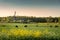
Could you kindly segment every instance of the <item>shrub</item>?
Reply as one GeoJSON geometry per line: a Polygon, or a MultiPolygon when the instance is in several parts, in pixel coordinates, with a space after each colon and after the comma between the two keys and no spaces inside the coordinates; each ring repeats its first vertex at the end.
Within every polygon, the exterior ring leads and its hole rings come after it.
{"type": "Polygon", "coordinates": [[[55,27],[60,27],[57,25],[55,25],[55,27]]]}
{"type": "Polygon", "coordinates": [[[16,27],[18,28],[17,24],[16,27]]]}
{"type": "Polygon", "coordinates": [[[27,27],[27,25],[23,26],[26,27],[27,27]]]}

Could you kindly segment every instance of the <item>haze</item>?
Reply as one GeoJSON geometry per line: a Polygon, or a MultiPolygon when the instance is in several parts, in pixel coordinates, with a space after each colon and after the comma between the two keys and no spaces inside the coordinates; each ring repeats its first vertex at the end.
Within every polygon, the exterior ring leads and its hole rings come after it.
{"type": "Polygon", "coordinates": [[[42,17],[46,17],[50,16],[55,17],[59,17],[60,15],[60,0],[0,0],[0,17],[13,16],[14,15],[14,11],[16,11],[17,15],[16,13],[16,16],[31,16],[42,17]]]}

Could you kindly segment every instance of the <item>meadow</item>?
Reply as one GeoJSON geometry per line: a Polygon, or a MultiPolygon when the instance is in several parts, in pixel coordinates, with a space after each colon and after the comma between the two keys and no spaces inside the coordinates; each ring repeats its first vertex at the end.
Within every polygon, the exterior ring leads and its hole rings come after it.
{"type": "Polygon", "coordinates": [[[21,23],[0,23],[0,40],[60,40],[60,24],[58,23],[27,23],[29,24],[21,23]]]}

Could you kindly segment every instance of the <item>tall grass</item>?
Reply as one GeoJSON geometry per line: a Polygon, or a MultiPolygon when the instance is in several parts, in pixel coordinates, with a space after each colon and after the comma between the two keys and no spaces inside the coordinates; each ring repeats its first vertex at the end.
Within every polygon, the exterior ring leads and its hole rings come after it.
{"type": "Polygon", "coordinates": [[[39,24],[41,23],[37,24],[33,25],[35,24],[0,24],[0,40],[60,40],[60,27],[55,28],[54,25],[55,25],[54,23],[53,27],[50,27],[46,24],[39,24]],[[18,25],[18,28],[14,27],[17,25],[18,25]],[[24,25],[29,25],[26,27],[24,27],[24,25]],[[38,27],[35,26],[38,25],[38,27]],[[44,26],[45,26],[45,27],[44,28],[44,26]]]}

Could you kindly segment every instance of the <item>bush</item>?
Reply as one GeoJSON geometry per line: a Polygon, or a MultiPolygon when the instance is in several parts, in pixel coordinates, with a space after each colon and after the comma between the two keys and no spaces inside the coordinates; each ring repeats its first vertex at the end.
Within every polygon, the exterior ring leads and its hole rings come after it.
{"type": "Polygon", "coordinates": [[[26,27],[27,27],[27,25],[23,26],[26,27]]]}
{"type": "Polygon", "coordinates": [[[16,27],[18,28],[17,24],[16,27]]]}
{"type": "Polygon", "coordinates": [[[57,25],[55,25],[55,27],[60,27],[57,25]]]}

